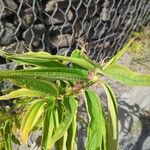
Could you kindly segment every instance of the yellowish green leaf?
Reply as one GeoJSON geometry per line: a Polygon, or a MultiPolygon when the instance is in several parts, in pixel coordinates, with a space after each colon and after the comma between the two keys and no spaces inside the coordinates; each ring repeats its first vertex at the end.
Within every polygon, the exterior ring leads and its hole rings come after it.
{"type": "Polygon", "coordinates": [[[65,104],[66,110],[67,111],[65,116],[61,122],[60,123],[57,129],[54,134],[50,140],[48,148],[49,146],[49,149],[51,149],[54,143],[62,137],[63,137],[63,136],[67,131],[73,119],[76,114],[77,107],[77,103],[75,99],[72,97],[71,97],[68,99],[67,100],[65,104]]]}
{"type": "Polygon", "coordinates": [[[76,135],[77,123],[76,116],[74,116],[74,118],[67,132],[68,134],[67,135],[67,139],[66,144],[67,150],[69,149],[70,150],[75,150],[76,148],[76,135]]]}
{"type": "Polygon", "coordinates": [[[104,83],[102,85],[106,93],[107,99],[108,109],[109,113],[107,121],[107,144],[108,150],[117,150],[118,142],[118,108],[116,99],[114,94],[112,90],[108,84],[104,83]],[[112,147],[113,144],[113,149],[112,147]]]}
{"type": "Polygon", "coordinates": [[[3,128],[3,132],[5,140],[5,149],[8,150],[12,150],[12,132],[11,134],[12,123],[8,120],[6,120],[6,121],[3,128]]]}
{"type": "Polygon", "coordinates": [[[32,90],[23,88],[21,89],[19,89],[10,93],[3,96],[0,96],[0,100],[7,100],[17,98],[23,97],[21,98],[26,97],[44,97],[48,95],[46,94],[32,90]]]}
{"type": "Polygon", "coordinates": [[[29,133],[31,132],[36,123],[39,119],[42,114],[43,114],[44,110],[44,105],[45,105],[43,101],[41,100],[35,100],[31,105],[25,114],[25,116],[24,116],[21,124],[20,133],[20,138],[23,144],[25,144],[27,141],[29,133]]]}
{"type": "Polygon", "coordinates": [[[67,62],[70,62],[78,65],[83,67],[87,69],[94,69],[95,67],[95,66],[86,60],[84,59],[70,57],[55,55],[51,55],[47,53],[43,52],[45,53],[41,52],[30,52],[23,54],[9,55],[11,54],[7,55],[6,53],[5,57],[7,57],[9,59],[16,60],[22,62],[26,62],[24,61],[31,59],[29,60],[34,59],[36,61],[50,61],[55,60],[53,61],[59,60],[67,62]]]}
{"type": "Polygon", "coordinates": [[[53,112],[51,111],[54,111],[50,108],[51,109],[47,109],[45,112],[44,121],[43,130],[42,143],[42,147],[44,150],[48,150],[49,149],[48,145],[49,147],[49,143],[51,138],[54,131],[54,125],[53,112]]]}
{"type": "Polygon", "coordinates": [[[116,62],[116,60],[117,62],[119,58],[120,59],[122,55],[123,55],[133,42],[135,39],[136,38],[134,38],[130,39],[127,43],[128,44],[125,44],[123,48],[111,59],[110,60],[107,64],[106,62],[106,65],[103,66],[103,70],[104,69],[110,65],[116,62]]]}
{"type": "Polygon", "coordinates": [[[120,64],[115,64],[117,63],[113,64],[109,66],[103,70],[104,74],[113,79],[122,83],[123,84],[133,86],[139,85],[140,86],[150,86],[150,74],[143,74],[134,72],[131,70],[127,68],[120,64]]]}

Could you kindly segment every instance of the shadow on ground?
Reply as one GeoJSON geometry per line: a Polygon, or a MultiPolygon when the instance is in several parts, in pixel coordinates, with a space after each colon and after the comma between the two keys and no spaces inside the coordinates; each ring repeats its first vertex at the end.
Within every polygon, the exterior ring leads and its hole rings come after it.
{"type": "Polygon", "coordinates": [[[123,101],[120,101],[119,104],[119,113],[120,131],[120,150],[122,149],[125,150],[150,150],[150,112],[146,111],[141,109],[137,104],[131,105],[123,101]]]}

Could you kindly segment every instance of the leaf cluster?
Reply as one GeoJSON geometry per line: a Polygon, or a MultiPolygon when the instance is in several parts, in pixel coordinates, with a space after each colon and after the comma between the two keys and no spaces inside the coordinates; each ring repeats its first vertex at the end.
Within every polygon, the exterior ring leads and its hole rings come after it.
{"type": "MultiPolygon", "coordinates": [[[[53,148],[65,150],[73,150],[77,149],[77,114],[80,100],[79,95],[83,95],[86,107],[88,118],[88,124],[86,141],[85,146],[87,150],[117,150],[118,144],[118,110],[117,101],[111,88],[107,82],[102,79],[103,76],[107,76],[120,82],[127,85],[141,85],[145,86],[150,85],[150,75],[139,74],[132,71],[122,65],[117,63],[117,61],[131,44],[133,40],[132,38],[125,46],[122,50],[106,63],[102,65],[90,60],[86,54],[77,49],[73,51],[70,57],[65,56],[51,55],[45,52],[35,52],[37,53],[30,52],[23,54],[10,54],[0,50],[1,55],[8,60],[13,60],[19,65],[23,66],[23,69],[12,71],[0,71],[0,81],[9,80],[20,88],[0,97],[0,100],[9,100],[13,99],[15,104],[15,114],[7,118],[1,125],[1,137],[5,140],[1,140],[2,145],[4,145],[5,149],[12,149],[11,145],[12,141],[18,144],[23,144],[27,143],[30,133],[37,130],[42,130],[41,149],[48,150],[53,148]],[[108,113],[105,112],[100,98],[97,93],[90,87],[95,84],[104,89],[107,97],[108,113]],[[19,132],[19,136],[15,135],[19,132]]],[[[0,115],[5,114],[1,110],[0,115]]]]}

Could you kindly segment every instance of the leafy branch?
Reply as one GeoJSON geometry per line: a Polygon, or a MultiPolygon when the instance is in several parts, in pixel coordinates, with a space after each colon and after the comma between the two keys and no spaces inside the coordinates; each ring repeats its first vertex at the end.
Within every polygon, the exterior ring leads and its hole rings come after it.
{"type": "MultiPolygon", "coordinates": [[[[85,146],[87,150],[95,150],[99,149],[106,150],[117,150],[118,146],[118,110],[117,101],[113,92],[113,91],[109,85],[102,77],[107,76],[120,82],[127,85],[150,85],[150,74],[145,75],[133,72],[122,65],[116,63],[118,59],[122,56],[125,51],[131,44],[133,39],[127,43],[124,48],[109,61],[103,65],[97,63],[89,59],[88,56],[81,51],[77,49],[73,51],[70,57],[65,56],[51,55],[45,52],[35,52],[37,53],[30,52],[23,54],[10,54],[0,50],[0,54],[8,60],[14,61],[19,65],[23,65],[27,66],[23,69],[12,71],[0,71],[0,81],[9,80],[20,88],[0,97],[0,100],[13,100],[15,105],[16,119],[6,119],[1,125],[1,136],[5,138],[5,141],[0,141],[4,143],[5,149],[11,149],[11,141],[19,143],[26,143],[31,132],[33,132],[38,129],[42,130],[41,148],[45,150],[51,149],[54,147],[58,149],[76,150],[77,136],[76,137],[77,128],[77,115],[79,104],[77,95],[82,94],[85,101],[88,119],[87,136],[85,146]],[[90,86],[96,84],[103,88],[107,97],[108,113],[104,111],[102,102],[97,94],[90,86]],[[23,111],[20,115],[16,110],[22,108],[23,105],[23,111]],[[19,137],[17,137],[15,133],[19,130],[19,137]],[[16,130],[13,132],[14,125],[16,130]]],[[[0,115],[3,116],[4,112],[0,110],[0,115]]]]}

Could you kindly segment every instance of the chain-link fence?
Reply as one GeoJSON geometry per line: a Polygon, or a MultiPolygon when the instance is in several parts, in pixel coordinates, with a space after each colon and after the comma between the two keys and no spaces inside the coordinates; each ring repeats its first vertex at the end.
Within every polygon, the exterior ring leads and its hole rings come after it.
{"type": "Polygon", "coordinates": [[[98,61],[102,60],[105,56],[109,57],[113,55],[120,49],[129,37],[132,31],[135,31],[139,26],[148,22],[150,18],[150,0],[0,0],[0,47],[4,49],[13,51],[18,52],[28,50],[36,51],[40,49],[42,52],[42,50],[50,52],[52,54],[60,54],[65,55],[69,54],[72,50],[86,44],[87,53],[91,56],[90,57],[98,61]]]}

